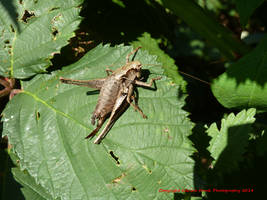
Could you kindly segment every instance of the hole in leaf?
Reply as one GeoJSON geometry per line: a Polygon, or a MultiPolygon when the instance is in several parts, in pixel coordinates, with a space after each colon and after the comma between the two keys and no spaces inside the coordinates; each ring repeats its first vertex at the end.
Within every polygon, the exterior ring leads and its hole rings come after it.
{"type": "Polygon", "coordinates": [[[62,14],[59,14],[53,18],[52,21],[53,25],[56,21],[58,21],[62,18],[62,14]]]}
{"type": "Polygon", "coordinates": [[[9,40],[5,40],[4,42],[5,44],[9,44],[11,42],[9,40]]]}
{"type": "Polygon", "coordinates": [[[53,31],[52,35],[53,34],[55,37],[58,33],[58,32],[57,30],[53,31]]]}
{"type": "Polygon", "coordinates": [[[59,9],[59,7],[53,7],[55,8],[52,8],[48,11],[52,12],[51,11],[59,9]]]}
{"type": "Polygon", "coordinates": [[[19,0],[19,4],[23,4],[23,0],[19,0]]]}
{"type": "Polygon", "coordinates": [[[26,10],[25,9],[23,17],[21,19],[23,22],[27,23],[27,22],[30,18],[35,16],[33,12],[30,12],[26,10]]]}
{"type": "Polygon", "coordinates": [[[40,118],[40,114],[37,110],[36,115],[36,119],[39,120],[40,118]]]}
{"type": "Polygon", "coordinates": [[[132,187],[132,192],[136,191],[137,189],[134,187],[132,187]]]}
{"type": "Polygon", "coordinates": [[[14,34],[15,30],[14,27],[11,25],[10,24],[11,32],[13,32],[14,34]]]}
{"type": "Polygon", "coordinates": [[[58,31],[54,26],[52,29],[52,33],[53,37],[56,37],[57,33],[58,35],[58,31]]]}
{"type": "Polygon", "coordinates": [[[119,165],[120,164],[119,159],[118,157],[114,155],[113,151],[110,151],[110,155],[111,155],[114,160],[115,158],[116,163],[119,165]]]}

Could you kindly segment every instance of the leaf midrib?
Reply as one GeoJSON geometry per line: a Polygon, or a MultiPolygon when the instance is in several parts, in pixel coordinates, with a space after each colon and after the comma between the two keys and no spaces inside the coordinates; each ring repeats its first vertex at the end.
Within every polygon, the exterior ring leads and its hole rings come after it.
{"type": "Polygon", "coordinates": [[[75,119],[69,115],[57,109],[48,103],[44,100],[40,98],[34,94],[28,91],[24,90],[25,91],[20,92],[30,96],[35,100],[41,103],[50,109],[59,114],[62,116],[63,116],[73,121],[85,129],[91,131],[91,129],[90,129],[79,121],[75,119]]]}

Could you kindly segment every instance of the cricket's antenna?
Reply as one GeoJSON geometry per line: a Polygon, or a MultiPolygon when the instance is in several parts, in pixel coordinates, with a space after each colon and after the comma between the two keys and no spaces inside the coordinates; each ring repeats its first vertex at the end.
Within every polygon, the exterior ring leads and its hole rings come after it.
{"type": "MultiPolygon", "coordinates": [[[[208,85],[210,85],[212,84],[199,78],[195,76],[189,74],[182,71],[178,70],[178,72],[184,75],[199,81],[208,85]]],[[[158,64],[143,64],[143,66],[150,66],[148,65],[158,67],[163,67],[164,68],[162,65],[158,64]]]]}
{"type": "Polygon", "coordinates": [[[178,72],[189,77],[204,83],[208,85],[212,85],[210,83],[201,79],[197,77],[186,73],[179,70],[178,71],[178,72]]]}
{"type": "Polygon", "coordinates": [[[137,52],[140,48],[143,48],[140,46],[138,47],[128,54],[126,58],[126,63],[129,63],[130,62],[129,59],[132,54],[133,56],[132,61],[133,60],[134,60],[135,57],[137,52]],[[135,55],[133,55],[133,54],[134,54],[135,55]]]}

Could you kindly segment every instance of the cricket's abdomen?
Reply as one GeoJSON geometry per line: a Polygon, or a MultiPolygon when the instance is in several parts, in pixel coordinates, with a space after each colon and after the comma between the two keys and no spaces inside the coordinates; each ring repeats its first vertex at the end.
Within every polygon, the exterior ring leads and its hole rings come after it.
{"type": "Polygon", "coordinates": [[[98,119],[103,118],[112,111],[113,108],[116,101],[117,96],[120,89],[120,84],[118,80],[114,79],[115,78],[111,76],[107,78],[107,79],[104,83],[100,91],[97,104],[92,116],[92,124],[96,123],[95,122],[95,119],[98,119]]]}

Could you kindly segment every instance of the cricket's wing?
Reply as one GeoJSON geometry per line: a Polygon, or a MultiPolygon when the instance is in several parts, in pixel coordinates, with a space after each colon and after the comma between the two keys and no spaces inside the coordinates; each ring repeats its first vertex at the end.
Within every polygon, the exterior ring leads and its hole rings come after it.
{"type": "Polygon", "coordinates": [[[118,97],[116,101],[113,108],[112,112],[108,121],[106,125],[102,131],[99,135],[94,142],[96,144],[102,143],[101,142],[107,134],[117,120],[122,114],[129,106],[128,102],[126,101],[127,95],[126,93],[125,95],[122,95],[118,97]]]}
{"type": "Polygon", "coordinates": [[[100,90],[102,87],[106,79],[106,78],[99,79],[87,80],[79,80],[69,79],[61,77],[60,76],[60,81],[63,83],[68,84],[72,84],[82,86],[98,89],[100,90]]]}

